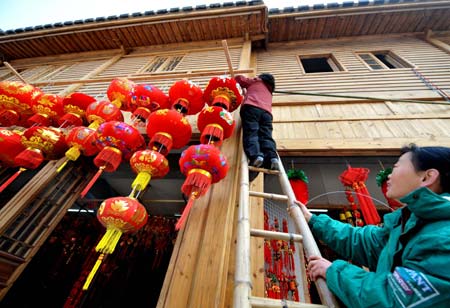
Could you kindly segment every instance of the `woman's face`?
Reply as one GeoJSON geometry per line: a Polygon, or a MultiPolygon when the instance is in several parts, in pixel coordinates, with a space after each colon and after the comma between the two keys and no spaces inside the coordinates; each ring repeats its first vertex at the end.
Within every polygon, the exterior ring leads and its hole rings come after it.
{"type": "Polygon", "coordinates": [[[389,179],[387,183],[387,191],[386,193],[387,197],[397,199],[401,198],[405,196],[409,193],[422,186],[422,184],[425,172],[423,171],[416,172],[412,163],[411,158],[411,152],[407,152],[400,157],[397,162],[394,166],[392,173],[389,175],[389,179]]]}

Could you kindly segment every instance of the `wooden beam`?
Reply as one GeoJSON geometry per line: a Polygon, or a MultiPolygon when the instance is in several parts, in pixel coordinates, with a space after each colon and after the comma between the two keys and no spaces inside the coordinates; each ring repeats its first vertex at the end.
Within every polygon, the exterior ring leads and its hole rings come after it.
{"type": "Polygon", "coordinates": [[[13,66],[8,63],[9,62],[4,61],[3,64],[18,78],[24,83],[27,84],[29,83],[15,70],[13,66]]]}
{"type": "Polygon", "coordinates": [[[432,38],[433,34],[432,30],[427,30],[426,34],[425,35],[425,40],[432,45],[442,50],[448,54],[450,54],[450,46],[444,42],[443,42],[436,38],[432,38]]]}
{"type": "Polygon", "coordinates": [[[231,59],[230,53],[229,52],[228,45],[226,40],[222,40],[222,43],[226,59],[229,71],[231,78],[234,78],[234,74],[233,65],[231,59]]]}

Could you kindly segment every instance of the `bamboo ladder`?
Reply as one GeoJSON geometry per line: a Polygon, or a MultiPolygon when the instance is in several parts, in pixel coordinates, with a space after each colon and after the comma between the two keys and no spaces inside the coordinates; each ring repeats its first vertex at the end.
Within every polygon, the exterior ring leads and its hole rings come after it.
{"type": "MultiPolygon", "coordinates": [[[[304,244],[302,245],[307,257],[314,255],[321,255],[318,247],[314,239],[307,223],[299,207],[294,202],[295,196],[280,159],[279,171],[268,170],[259,168],[249,167],[245,153],[241,154],[241,167],[240,194],[237,227],[236,259],[233,307],[238,308],[261,307],[291,307],[295,308],[316,307],[340,307],[334,296],[329,290],[324,279],[319,279],[315,282],[321,301],[323,305],[314,304],[272,299],[259,297],[255,297],[251,295],[252,283],[250,271],[250,236],[289,241],[292,240],[304,244]],[[249,204],[249,197],[256,197],[286,201],[288,205],[288,211],[295,225],[298,234],[285,233],[254,229],[250,229],[249,204]],[[249,191],[249,170],[262,172],[271,175],[277,175],[284,195],[280,195],[262,192],[249,191]]],[[[302,275],[296,275],[298,278],[302,275]]]]}

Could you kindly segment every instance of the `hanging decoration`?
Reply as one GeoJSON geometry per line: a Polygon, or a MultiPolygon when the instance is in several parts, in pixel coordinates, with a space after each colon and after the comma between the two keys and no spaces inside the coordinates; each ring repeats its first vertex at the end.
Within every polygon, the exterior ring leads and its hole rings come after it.
{"type": "Polygon", "coordinates": [[[308,188],[307,184],[309,183],[308,179],[304,171],[303,170],[291,168],[287,171],[287,175],[295,196],[297,200],[304,204],[307,204],[309,197],[308,188]]]}
{"type": "Polygon", "coordinates": [[[32,103],[31,103],[34,98],[42,94],[41,90],[31,85],[16,81],[0,81],[0,125],[6,127],[15,125],[25,127],[27,126],[26,121],[29,117],[33,115],[33,112],[31,108],[32,103]]]}
{"type": "Polygon", "coordinates": [[[64,114],[63,100],[61,97],[55,94],[48,94],[42,93],[31,100],[31,108],[34,113],[31,117],[28,118],[27,123],[30,126],[56,126],[57,120],[64,114]]]}
{"type": "Polygon", "coordinates": [[[16,167],[15,161],[15,157],[24,150],[25,150],[25,146],[21,143],[21,133],[3,128],[0,128],[0,162],[2,167],[16,167]]]}
{"type": "Polygon", "coordinates": [[[116,121],[123,122],[124,120],[123,115],[121,111],[118,107],[111,103],[107,101],[101,101],[99,102],[97,101],[90,104],[86,110],[86,118],[89,124],[90,123],[89,127],[93,129],[97,129],[100,125],[100,124],[111,121],[116,121]]]}
{"type": "Polygon", "coordinates": [[[122,110],[129,111],[134,110],[129,99],[131,97],[136,85],[133,81],[123,77],[114,78],[111,82],[107,90],[107,95],[109,100],[116,106],[122,110]]]}
{"type": "Polygon", "coordinates": [[[213,144],[218,147],[222,144],[223,141],[231,136],[234,130],[235,126],[235,122],[230,112],[223,108],[218,106],[207,106],[199,113],[197,121],[197,126],[201,134],[200,138],[200,142],[204,144],[213,144]]]}
{"type": "Polygon", "coordinates": [[[372,200],[368,191],[365,185],[365,181],[368,179],[369,169],[365,168],[353,168],[350,165],[339,177],[339,179],[343,184],[346,188],[346,196],[350,203],[349,197],[351,196],[351,189],[353,189],[356,195],[359,202],[362,213],[364,219],[367,224],[380,224],[381,219],[372,200]]]}
{"type": "Polygon", "coordinates": [[[148,118],[146,131],[148,136],[150,139],[149,144],[149,148],[155,151],[159,152],[166,157],[172,148],[177,149],[184,147],[189,141],[192,135],[192,129],[187,119],[180,113],[174,110],[162,109],[163,110],[158,110],[150,114],[148,118]]]}
{"type": "Polygon", "coordinates": [[[137,121],[145,123],[151,113],[157,110],[164,109],[169,109],[170,107],[169,97],[161,90],[155,86],[148,84],[139,84],[134,88],[134,92],[130,92],[131,97],[129,99],[131,105],[137,107],[133,111],[133,116],[137,121]]]}
{"type": "Polygon", "coordinates": [[[185,80],[181,80],[176,82],[170,87],[169,92],[169,96],[172,106],[172,108],[184,115],[192,115],[196,114],[201,111],[205,104],[203,97],[203,92],[201,88],[197,85],[191,81],[185,80]]]}
{"type": "Polygon", "coordinates": [[[129,232],[135,232],[142,228],[147,223],[148,215],[144,206],[135,199],[127,197],[115,197],[107,199],[101,204],[97,213],[97,217],[101,224],[107,229],[105,234],[97,245],[95,249],[100,254],[95,264],[87,278],[85,283],[83,286],[83,290],[87,290],[99,267],[106,256],[104,255],[112,254],[122,234],[129,232]]]}
{"type": "Polygon", "coordinates": [[[115,121],[110,121],[101,124],[97,130],[98,139],[97,140],[97,146],[99,147],[100,151],[94,159],[94,163],[99,169],[96,174],[81,193],[81,197],[85,196],[95,182],[104,171],[109,172],[114,172],[118,167],[122,161],[122,159],[129,160],[134,152],[145,148],[145,141],[143,137],[136,128],[123,122],[115,121]]]}
{"type": "Polygon", "coordinates": [[[84,122],[86,110],[90,104],[96,101],[95,98],[83,93],[75,92],[68,95],[63,98],[63,106],[64,114],[57,120],[59,127],[67,127],[82,126],[84,122]]]}
{"type": "Polygon", "coordinates": [[[182,152],[179,162],[180,170],[186,177],[181,189],[184,195],[189,196],[188,202],[175,228],[179,230],[183,225],[195,200],[207,192],[211,184],[217,183],[226,176],[229,166],[225,157],[220,151],[220,150],[212,145],[202,144],[193,145],[182,152]]]}
{"type": "Polygon", "coordinates": [[[52,160],[61,158],[67,149],[67,145],[63,134],[59,129],[50,127],[40,126],[35,126],[25,130],[22,134],[21,138],[21,142],[25,149],[16,156],[14,160],[15,165],[19,166],[21,168],[0,187],[0,193],[21,174],[28,169],[35,169],[45,160],[52,160]]]}
{"type": "Polygon", "coordinates": [[[388,203],[390,207],[394,210],[395,210],[404,206],[402,203],[394,199],[387,197],[386,193],[387,191],[387,183],[388,177],[392,172],[392,168],[388,168],[379,171],[376,177],[376,181],[378,186],[381,187],[382,192],[388,203]]]}
{"type": "Polygon", "coordinates": [[[237,83],[234,78],[223,76],[219,77],[214,77],[209,81],[207,86],[204,92],[204,99],[207,104],[211,106],[220,106],[231,112],[238,108],[242,102],[243,98],[241,94],[240,86],[237,83]]]}
{"type": "Polygon", "coordinates": [[[136,151],[132,156],[130,160],[130,165],[132,169],[137,175],[137,176],[131,185],[132,191],[129,197],[133,197],[136,191],[140,192],[145,189],[152,178],[161,178],[165,176],[169,171],[169,165],[168,161],[165,156],[160,153],[153,150],[145,149],[147,150],[136,151]]]}

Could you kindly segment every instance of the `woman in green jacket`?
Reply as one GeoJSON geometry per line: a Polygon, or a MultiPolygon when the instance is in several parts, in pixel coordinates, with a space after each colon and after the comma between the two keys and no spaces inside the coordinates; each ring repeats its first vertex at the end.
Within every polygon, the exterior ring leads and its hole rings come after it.
{"type": "Polygon", "coordinates": [[[304,205],[298,202],[305,217],[315,235],[342,256],[368,268],[369,271],[343,260],[330,261],[318,256],[311,256],[308,265],[309,277],[314,281],[318,278],[325,278],[330,290],[348,307],[450,307],[450,147],[419,147],[412,145],[402,149],[402,154],[395,165],[388,181],[387,197],[399,199],[406,206],[384,216],[384,222],[382,226],[353,227],[332,219],[326,215],[312,215],[304,205]]]}

